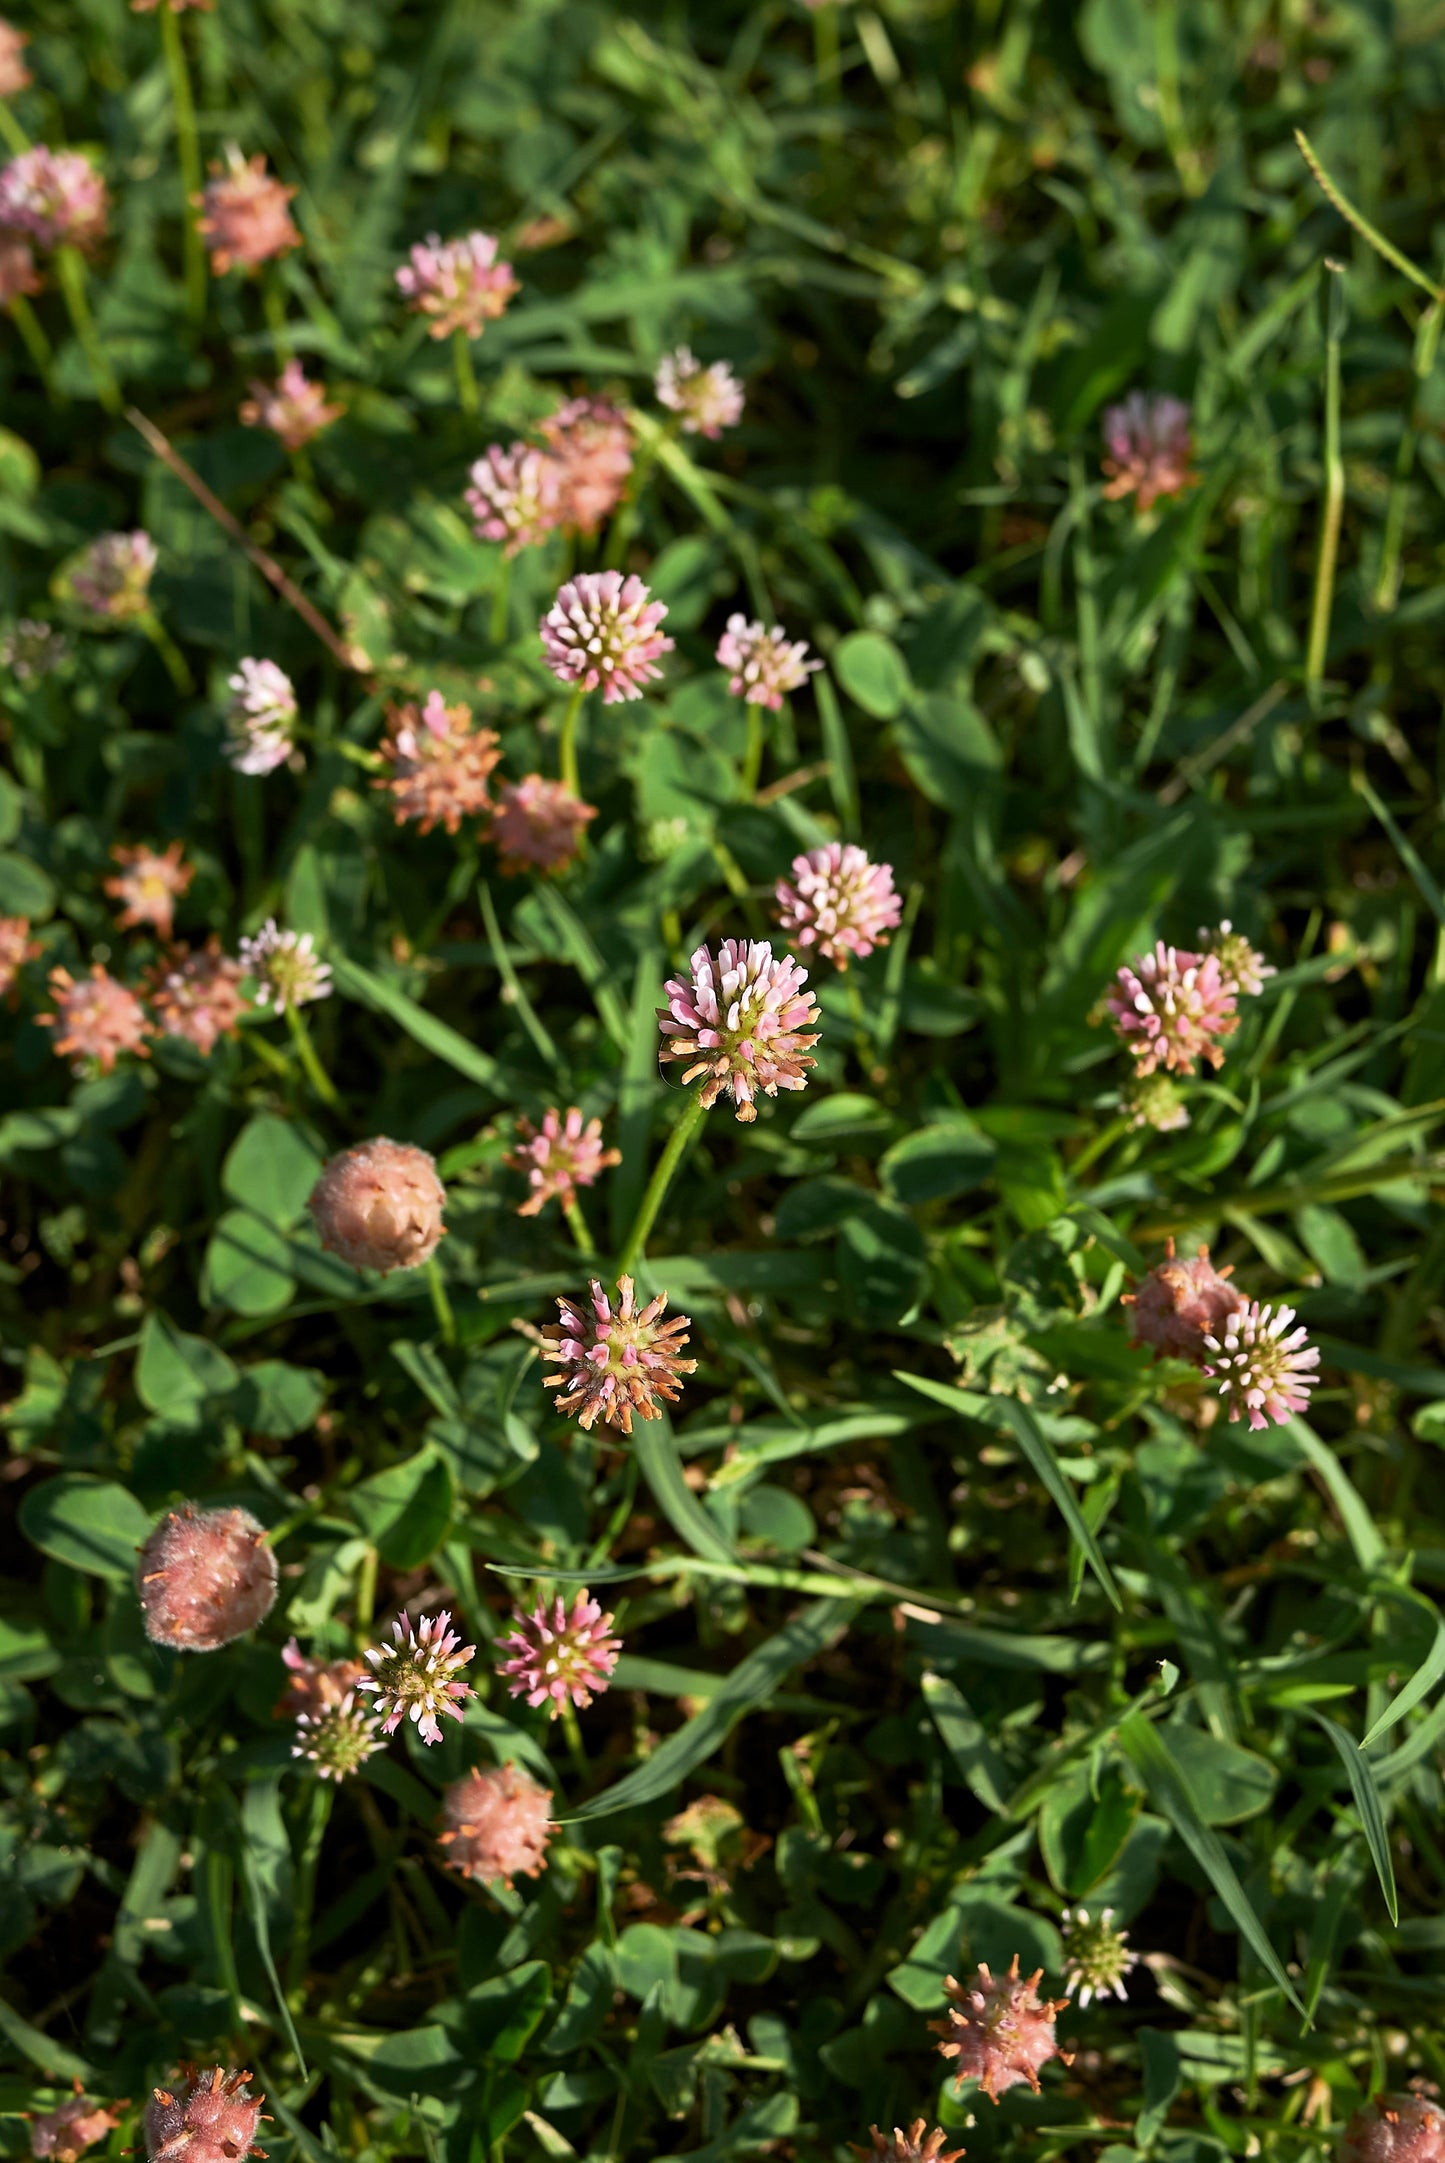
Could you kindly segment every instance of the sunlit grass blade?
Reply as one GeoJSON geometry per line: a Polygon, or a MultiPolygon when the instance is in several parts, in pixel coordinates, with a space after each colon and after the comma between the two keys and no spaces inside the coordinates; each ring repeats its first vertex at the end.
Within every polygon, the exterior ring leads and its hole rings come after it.
{"type": "Polygon", "coordinates": [[[1332,1742],[1344,1766],[1366,1840],[1392,1923],[1398,1924],[1398,1901],[1383,1804],[1370,1764],[1349,1734],[1325,1714],[1314,1710],[1311,1716],[1332,1742]]]}

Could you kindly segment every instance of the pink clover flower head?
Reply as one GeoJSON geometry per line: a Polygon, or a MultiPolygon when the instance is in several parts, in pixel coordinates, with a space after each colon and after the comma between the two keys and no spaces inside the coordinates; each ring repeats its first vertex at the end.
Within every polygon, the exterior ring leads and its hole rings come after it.
{"type": "Polygon", "coordinates": [[[137,1577],[145,1633],[153,1643],[179,1650],[212,1652],[255,1629],[271,1611],[277,1592],[277,1563],[263,1526],[246,1510],[234,1507],[200,1510],[190,1502],[167,1514],[140,1548],[137,1577]]]}
{"type": "Polygon", "coordinates": [[[269,429],[291,453],[299,450],[343,416],[344,406],[327,403],[325,385],[308,380],[298,359],[293,358],[287,362],[274,386],[253,379],[248,386],[253,396],[241,405],[239,417],[244,425],[269,429]]]}
{"type": "Polygon", "coordinates": [[[129,1052],[146,1057],[147,1017],[138,997],[95,962],[87,975],[77,980],[62,966],[52,969],[47,985],[57,1011],[35,1016],[38,1025],[57,1029],[51,1046],[57,1055],[78,1060],[95,1059],[102,1073],[110,1073],[119,1054],[129,1052]]]}
{"type": "Polygon", "coordinates": [[[500,788],[488,835],[499,855],[499,869],[507,876],[521,875],[531,868],[546,873],[560,870],[573,861],[578,852],[582,830],[597,815],[596,808],[575,797],[565,785],[535,773],[500,788]]]}
{"type": "Polygon", "coordinates": [[[1138,1955],[1127,1946],[1127,1931],[1113,1927],[1113,1909],[1106,1907],[1093,1920],[1085,1907],[1063,1910],[1062,1931],[1065,1955],[1064,1983],[1067,1996],[1086,2009],[1092,1999],[1112,1995],[1121,2001],[1126,1999],[1125,1979],[1138,1963],[1138,1955]]]}
{"type": "Polygon", "coordinates": [[[704,367],[685,344],[663,358],[656,369],[655,390],[660,404],[679,415],[682,432],[716,440],[724,428],[732,427],[740,420],[744,405],[744,389],[726,361],[717,361],[704,367]]]}
{"type": "Polygon", "coordinates": [[[750,1123],[756,1119],[758,1092],[774,1098],[779,1090],[802,1091],[814,1061],[810,1050],[818,1039],[815,995],[802,989],[809,973],[791,956],[774,957],[770,943],[724,940],[715,954],[704,944],[691,957],[690,978],[667,980],[668,1007],[657,1010],[660,1028],[666,1042],[662,1061],[689,1061],[681,1080],[685,1086],[702,1074],[702,1103],[709,1109],[724,1092],[732,1099],[739,1122],[750,1123]]]}
{"type": "Polygon", "coordinates": [[[986,1964],[980,1964],[975,1977],[964,1983],[947,1976],[944,1988],[951,2003],[943,2020],[928,2023],[931,2030],[944,2038],[937,2047],[941,2055],[952,2060],[959,2093],[965,2081],[973,2078],[994,2103],[1009,2089],[1026,2082],[1034,2093],[1039,2093],[1038,2070],[1056,2055],[1068,2065],[1072,2057],[1058,2049],[1054,2026],[1056,2014],[1069,2000],[1040,2000],[1036,1988],[1043,1971],[1021,1978],[1017,1953],[1006,1975],[995,1979],[986,1964]]]}
{"type": "Polygon", "coordinates": [[[1225,1056],[1219,1041],[1237,1028],[1235,991],[1223,975],[1217,957],[1169,947],[1159,940],[1153,951],[1118,969],[1117,983],[1105,1002],[1121,1042],[1135,1060],[1139,1074],[1149,1075],[1161,1069],[1175,1073],[1191,1073],[1198,1058],[1217,1068],[1225,1056]]]}
{"type": "Polygon", "coordinates": [[[7,20],[0,18],[0,98],[9,98],[19,94],[32,82],[33,78],[22,57],[29,37],[7,20]]]}
{"type": "MultiPolygon", "coordinates": [[[[53,625],[41,619],[22,618],[0,642],[0,665],[10,670],[17,682],[25,683],[53,672],[67,656],[67,649],[63,636],[53,625]]],[[[0,306],[5,303],[0,294],[0,306]]]]}
{"type": "Polygon", "coordinates": [[[510,263],[497,260],[498,240],[482,231],[474,231],[462,238],[444,243],[435,233],[410,248],[409,261],[397,268],[394,280],[413,310],[430,318],[429,335],[439,340],[460,329],[469,340],[480,337],[487,322],[499,318],[520,286],[510,263]]]}
{"type": "Polygon", "coordinates": [[[17,234],[0,230],[0,307],[8,308],[15,299],[34,295],[42,289],[42,280],[36,267],[31,243],[17,234]]]}
{"type": "Polygon", "coordinates": [[[901,921],[902,905],[895,889],[891,865],[872,863],[860,846],[833,842],[794,858],[792,883],[781,879],[776,886],[776,920],[799,948],[815,947],[820,956],[845,970],[851,957],[864,958],[877,946],[887,945],[889,934],[901,921]]]}
{"type": "Polygon", "coordinates": [[[281,1013],[332,995],[331,968],[315,953],[314,934],[280,930],[274,919],[268,919],[259,932],[241,940],[239,951],[240,964],[255,983],[255,1005],[281,1013]]]}
{"type": "Polygon", "coordinates": [[[476,1646],[462,1646],[459,1635],[451,1629],[451,1614],[444,1610],[423,1619],[419,1626],[403,1613],[392,1622],[394,1643],[366,1649],[364,1657],[374,1672],[359,1681],[358,1689],[376,1696],[376,1712],[383,1717],[382,1733],[389,1736],[408,1718],[413,1722],[423,1742],[429,1746],[443,1739],[437,1714],[462,1721],[462,1704],[474,1693],[459,1673],[474,1657],[476,1646]]]}
{"type": "Polygon", "coordinates": [[[595,1117],[585,1122],[575,1106],[564,1114],[552,1107],[545,1112],[540,1129],[523,1116],[517,1119],[515,1148],[502,1158],[508,1169],[525,1174],[532,1192],[518,1210],[520,1216],[536,1216],[550,1200],[570,1201],[578,1189],[592,1186],[603,1170],[621,1162],[620,1150],[602,1147],[602,1121],[595,1117]]]}
{"type": "Polygon", "coordinates": [[[1179,495],[1197,483],[1199,476],[1192,468],[1193,449],[1188,405],[1172,396],[1134,391],[1120,404],[1105,409],[1103,431],[1106,454],[1102,462],[1105,477],[1104,497],[1115,500],[1134,494],[1139,511],[1147,513],[1158,499],[1179,495]]]}
{"type": "Polygon", "coordinates": [[[81,2083],[78,2078],[74,2080],[75,2096],[52,2112],[32,2115],[30,2125],[31,2154],[40,2163],[77,2163],[80,2156],[103,2139],[122,2122],[124,2104],[109,2107],[84,2100],[81,2083]]]}
{"type": "Polygon", "coordinates": [[[1224,919],[1212,930],[1200,930],[1202,949],[1217,960],[1222,977],[1237,997],[1258,995],[1262,990],[1265,980],[1276,975],[1278,970],[1268,963],[1243,934],[1234,932],[1230,919],[1224,919]]]}
{"type": "Polygon", "coordinates": [[[786,694],[804,687],[809,674],[822,668],[821,659],[807,659],[807,641],[788,641],[780,625],[767,630],[760,621],[749,622],[740,612],[732,615],[715,651],[718,664],[730,671],[728,689],[732,695],[777,712],[786,694]]]}
{"type": "Polygon", "coordinates": [[[919,2117],[907,2130],[895,2127],[890,2135],[886,2135],[875,2125],[870,2127],[871,2150],[865,2150],[853,2143],[853,2152],[869,2163],[957,2163],[967,2153],[963,2148],[945,2149],[947,2134],[941,2129],[927,2130],[927,2119],[919,2117]]]}
{"type": "Polygon", "coordinates": [[[297,1714],[292,1756],[313,1763],[318,1779],[339,1782],[353,1774],[368,1758],[385,1748],[380,1717],[370,1705],[358,1703],[356,1692],[350,1689],[340,1698],[313,1711],[303,1710],[297,1714]]]}
{"type": "Polygon", "coordinates": [[[356,1268],[369,1268],[384,1274],[417,1268],[430,1259],[444,1235],[443,1214],[447,1197],[431,1154],[415,1145],[397,1143],[383,1136],[344,1149],[328,1161],[307,1202],[322,1245],[356,1268]]]}
{"type": "Polygon", "coordinates": [[[69,570],[69,589],[74,600],[93,615],[119,622],[149,614],[149,586],[158,561],[154,543],[144,530],[104,533],[88,544],[69,570]]]}
{"type": "Polygon", "coordinates": [[[196,2075],[194,2068],[183,2068],[188,2078],[174,2090],[155,2089],[143,2115],[143,2131],[149,2163],[220,2163],[235,2163],[247,2155],[262,2157],[267,2152],[253,2145],[261,2119],[262,2096],[250,2097],[247,2084],[252,2076],[248,2070],[227,2070],[219,2066],[196,2075]]]}
{"type": "Polygon", "coordinates": [[[518,1874],[536,1878],[546,1866],[545,1856],[550,1837],[549,1806],[553,1795],[511,1762],[489,1771],[474,1770],[445,1789],[442,1800],[443,1830],[437,1835],[447,1865],[469,1880],[510,1884],[518,1874]]]}
{"type": "Polygon", "coordinates": [[[561,469],[553,455],[517,440],[508,447],[490,445],[472,467],[465,499],[478,538],[504,543],[504,554],[510,558],[524,548],[538,544],[559,526],[561,514],[561,469]]]}
{"type": "Polygon", "coordinates": [[[420,712],[413,702],[388,710],[389,733],[380,746],[381,755],[392,763],[392,775],[378,778],[372,786],[390,793],[397,824],[416,823],[421,834],[429,833],[439,824],[455,835],[464,817],[479,816],[492,808],[488,782],[502,755],[496,731],[474,725],[472,714],[464,703],[448,705],[439,691],[431,690],[420,712]]]}
{"type": "Polygon", "coordinates": [[[1283,1422],[1308,1409],[1320,1356],[1318,1349],[1310,1345],[1305,1327],[1290,1328],[1296,1311],[1285,1304],[1276,1308],[1251,1300],[1238,1307],[1203,1339],[1208,1358],[1201,1371],[1219,1383],[1219,1394],[1226,1403],[1231,1424],[1246,1416],[1252,1431],[1283,1422]]]}
{"type": "Polygon", "coordinates": [[[1379,2095],[1356,2111],[1345,2127],[1338,2152],[1339,2163],[1445,2163],[1445,2110],[1431,2100],[1409,2093],[1379,2095]]]}
{"type": "Polygon", "coordinates": [[[695,1372],[696,1362],[679,1357],[689,1339],[690,1319],[684,1315],[662,1322],[667,1296],[661,1293],[638,1310],[633,1279],[625,1275],[618,1280],[616,1309],[598,1280],[591,1280],[589,1303],[558,1297],[560,1322],[543,1325],[543,1365],[561,1371],[541,1376],[544,1388],[559,1388],[554,1409],[576,1418],[586,1431],[599,1421],[630,1436],[634,1417],[647,1421],[661,1417],[661,1405],[677,1400],[682,1376],[695,1372]]]}
{"type": "Polygon", "coordinates": [[[182,943],[153,966],[146,979],[146,990],[157,1033],[190,1042],[203,1056],[208,1056],[222,1036],[235,1036],[249,1003],[240,989],[243,973],[240,962],[224,954],[219,938],[213,935],[202,949],[193,953],[182,943]]]}
{"type": "Polygon", "coordinates": [[[235,144],[230,144],[222,161],[213,161],[209,169],[212,175],[201,195],[193,200],[201,213],[197,224],[210,252],[213,272],[223,276],[236,265],[249,270],[302,244],[287,207],[297,191],[267,173],[265,155],[258,153],[247,162],[235,144]]]}
{"type": "Polygon", "coordinates": [[[0,997],[8,994],[15,985],[23,966],[41,956],[41,944],[31,936],[31,925],[27,918],[16,916],[0,916],[0,997]]]}
{"type": "Polygon", "coordinates": [[[546,664],[560,681],[591,691],[601,687],[604,704],[641,698],[643,685],[662,674],[654,663],[675,644],[658,629],[667,612],[666,604],[652,600],[649,589],[638,577],[611,570],[598,573],[581,573],[560,588],[553,605],[539,626],[546,664]]]}
{"type": "Polygon", "coordinates": [[[46,249],[69,245],[86,248],[104,236],[109,206],[106,182],[82,153],[36,145],[18,154],[0,170],[0,229],[19,235],[46,249]]]}
{"type": "Polygon", "coordinates": [[[112,860],[121,867],[119,873],[103,882],[105,892],[124,906],[116,921],[120,929],[151,925],[162,940],[169,940],[173,927],[176,901],[185,894],[195,877],[195,867],[184,862],[183,843],[175,840],[161,853],[144,844],[112,848],[112,860]]]}
{"type": "Polygon", "coordinates": [[[298,1719],[303,1713],[314,1716],[340,1703],[347,1694],[353,1691],[365,1673],[364,1663],[354,1659],[323,1661],[302,1654],[294,1635],[283,1648],[281,1656],[287,1672],[285,1689],[272,1717],[298,1719]]]}
{"type": "Polygon", "coordinates": [[[1128,1115],[1131,1128],[1137,1130],[1148,1127],[1160,1132],[1176,1131],[1189,1127],[1191,1120],[1184,1098],[1173,1078],[1163,1071],[1141,1076],[1137,1071],[1129,1077],[1122,1092],[1122,1108],[1128,1115]]]}
{"type": "Polygon", "coordinates": [[[250,657],[240,660],[236,672],[226,680],[232,698],[226,714],[225,758],[235,771],[258,777],[272,772],[289,758],[293,749],[298,703],[294,687],[285,672],[274,661],[250,657]]]}
{"type": "Polygon", "coordinates": [[[540,431],[556,463],[559,494],[559,522],[586,537],[592,535],[618,504],[631,472],[633,459],[631,426],[623,412],[603,400],[583,397],[569,401],[540,424],[540,431]]]}
{"type": "Polygon", "coordinates": [[[1230,1281],[1231,1267],[1216,1272],[1209,1259],[1209,1246],[1201,1244],[1195,1257],[1177,1259],[1172,1237],[1166,1241],[1166,1259],[1143,1278],[1136,1292],[1122,1295],[1122,1303],[1133,1308],[1133,1345],[1150,1345],[1157,1355],[1171,1355],[1201,1364],[1206,1356],[1205,1344],[1246,1301],[1230,1281]]]}
{"type": "Polygon", "coordinates": [[[613,1619],[584,1589],[577,1592],[570,1613],[560,1593],[550,1604],[541,1598],[531,1615],[519,1607],[514,1609],[512,1634],[498,1641],[497,1650],[511,1656],[499,1663],[497,1673],[509,1679],[509,1695],[524,1696],[532,1708],[547,1704],[551,1719],[559,1718],[566,1703],[583,1709],[592,1703],[593,1694],[607,1690],[623,1641],[609,1633],[613,1619]]]}

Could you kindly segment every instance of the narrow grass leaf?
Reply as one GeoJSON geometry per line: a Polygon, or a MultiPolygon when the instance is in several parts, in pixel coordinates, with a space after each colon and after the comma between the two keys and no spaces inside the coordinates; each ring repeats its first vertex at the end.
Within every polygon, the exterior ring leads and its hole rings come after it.
{"type": "MultiPolygon", "coordinates": [[[[1445,1621],[1432,1608],[1427,1610],[1435,1615],[1435,1632],[1430,1648],[1424,1659],[1365,1735],[1360,1746],[1361,1750],[1367,1749],[1424,1699],[1445,1673],[1445,1621]]],[[[1423,1608],[1427,1604],[1421,1598],[1419,1605],[1423,1608]]],[[[1416,1601],[1412,1598],[1408,1604],[1415,1607],[1416,1601]]]]}
{"type": "Polygon", "coordinates": [[[332,964],[336,986],[344,995],[393,1020],[421,1048],[444,1061],[471,1080],[490,1089],[498,1087],[499,1071],[496,1062],[448,1025],[430,1014],[400,989],[354,961],[339,955],[332,964]]]}
{"type": "Polygon", "coordinates": [[[960,1776],[985,1807],[1001,1815],[1008,1815],[1007,1771],[993,1749],[984,1730],[953,1683],[932,1672],[924,1672],[921,1685],[924,1699],[941,1739],[960,1776]]]}
{"type": "Polygon", "coordinates": [[[1352,1737],[1335,1722],[1321,1712],[1312,1711],[1311,1716],[1332,1742],[1344,1766],[1392,1924],[1398,1924],[1398,1903],[1386,1820],[1381,1796],[1371,1767],[1352,1737]]]}
{"type": "Polygon", "coordinates": [[[665,1416],[639,1425],[634,1435],[633,1449],[638,1465],[659,1507],[678,1534],[696,1554],[720,1562],[736,1562],[738,1557],[686,1482],[670,1421],[665,1416]]]}

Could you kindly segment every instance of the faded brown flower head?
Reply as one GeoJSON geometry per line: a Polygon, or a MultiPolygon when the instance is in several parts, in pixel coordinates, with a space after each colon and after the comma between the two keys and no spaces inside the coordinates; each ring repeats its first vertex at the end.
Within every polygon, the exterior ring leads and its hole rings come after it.
{"type": "Polygon", "coordinates": [[[262,2096],[251,2097],[247,2085],[252,2075],[246,2069],[228,2071],[219,2065],[199,2074],[193,2066],[182,2067],[183,2080],[173,2089],[155,2089],[143,2115],[143,2130],[149,2163],[235,2163],[247,2155],[263,2157],[267,2152],[253,2144],[260,2124],[262,2096]]]}
{"type": "Polygon", "coordinates": [[[1202,1244],[1193,1258],[1178,1260],[1172,1237],[1166,1241],[1166,1260],[1148,1273],[1134,1293],[1122,1295],[1121,1303],[1133,1307],[1133,1343],[1151,1345],[1157,1354],[1169,1354],[1201,1364],[1206,1357],[1204,1337],[1216,1333],[1227,1317],[1245,1304],[1243,1296],[1228,1280],[1233,1270],[1216,1271],[1210,1262],[1208,1245],[1202,1244]]]}
{"type": "Polygon", "coordinates": [[[287,1669],[286,1687],[273,1712],[273,1718],[297,1718],[304,1713],[312,1718],[341,1703],[367,1672],[362,1660],[346,1658],[328,1662],[310,1658],[302,1654],[297,1640],[293,1636],[283,1649],[282,1659],[287,1669]]]}
{"type": "Polygon", "coordinates": [[[885,2136],[876,2125],[870,2127],[871,2151],[855,2146],[853,2152],[869,2163],[956,2163],[966,2152],[963,2148],[945,2149],[946,2135],[942,2129],[926,2132],[928,2121],[920,2116],[906,2131],[895,2127],[891,2135],[885,2136]]]}
{"type": "Polygon", "coordinates": [[[421,1148],[378,1137],[338,1153],[327,1163],[307,1203],[322,1245],[354,1267],[374,1269],[382,1274],[419,1267],[434,1253],[444,1233],[442,1214],[447,1198],[431,1155],[421,1148]]]}
{"type": "Polygon", "coordinates": [[[1339,2147],[1339,2163],[1445,2163],[1445,2112],[1434,2102],[1412,2094],[1396,2093],[1377,2096],[1356,2112],[1345,2127],[1339,2147]]]}
{"type": "Polygon", "coordinates": [[[597,816],[596,809],[577,798],[561,783],[533,773],[516,784],[501,785],[488,834],[499,855],[499,868],[505,876],[519,875],[533,868],[547,873],[562,869],[576,857],[584,827],[597,816]]]}
{"type": "Polygon", "coordinates": [[[120,930],[149,924],[163,940],[169,940],[173,927],[176,900],[186,893],[195,876],[194,867],[184,862],[182,842],[174,841],[161,853],[145,844],[112,848],[112,860],[121,867],[119,874],[104,881],[104,891],[123,905],[117,920],[120,930]]]}
{"type": "Polygon", "coordinates": [[[22,57],[29,37],[8,21],[0,17],[0,98],[8,98],[16,95],[29,86],[33,78],[22,57]]]}
{"type": "Polygon", "coordinates": [[[288,204],[297,191],[268,174],[263,153],[245,161],[237,145],[228,145],[224,160],[211,163],[211,178],[195,205],[202,213],[197,222],[211,255],[212,269],[222,276],[236,265],[248,270],[301,245],[301,236],[289,214],[288,204]]]}
{"type": "Polygon", "coordinates": [[[240,962],[224,954],[218,937],[213,935],[197,953],[181,943],[151,967],[146,977],[145,988],[158,1034],[184,1039],[208,1056],[221,1036],[235,1036],[250,1003],[239,989],[245,973],[240,962]]]}
{"type": "Polygon", "coordinates": [[[1021,1979],[1017,1953],[1006,1975],[995,1979],[986,1964],[979,1965],[975,1979],[962,1983],[950,1976],[944,1980],[950,2003],[945,2019],[929,2023],[930,2030],[944,2038],[937,2047],[941,2055],[953,2060],[959,2092],[965,2081],[973,2078],[996,2105],[1001,2093],[1026,2082],[1035,2093],[1039,2092],[1038,2071],[1056,2055],[1067,2065],[1072,2058],[1059,2050],[1054,2028],[1055,2016],[1069,2001],[1042,2001],[1036,1992],[1043,1970],[1021,1979]]]}
{"type": "Polygon", "coordinates": [[[447,705],[440,692],[432,690],[421,709],[410,703],[389,710],[390,731],[379,748],[394,769],[390,777],[378,779],[373,786],[391,793],[397,824],[415,822],[423,835],[441,824],[448,833],[456,834],[463,818],[491,810],[488,778],[502,757],[496,732],[476,725],[466,704],[447,705]]]}
{"type": "Polygon", "coordinates": [[[297,452],[344,415],[343,405],[328,403],[325,384],[307,378],[298,359],[287,360],[274,386],[255,378],[248,383],[252,395],[238,410],[243,425],[267,429],[274,434],[288,451],[297,452]]]}
{"type": "Polygon", "coordinates": [[[38,1025],[57,1029],[52,1048],[58,1056],[96,1060],[103,1073],[112,1071],[117,1056],[125,1051],[146,1057],[147,1017],[137,997],[96,962],[87,976],[77,980],[62,966],[51,970],[48,987],[57,1011],[35,1016],[38,1025]]]}
{"type": "Polygon", "coordinates": [[[74,2097],[51,2112],[32,2115],[30,2125],[31,2154],[42,2163],[75,2163],[82,2154],[102,2140],[122,2122],[125,2103],[107,2106],[85,2101],[80,2080],[74,2079],[74,2097]]]}
{"type": "Polygon", "coordinates": [[[38,958],[42,950],[40,943],[31,937],[30,921],[23,917],[0,916],[0,996],[9,993],[16,984],[21,969],[29,962],[38,958]]]}
{"type": "Polygon", "coordinates": [[[568,401],[540,425],[540,431],[558,465],[558,523],[590,537],[620,502],[633,465],[632,434],[626,415],[600,398],[581,397],[568,401]]]}
{"type": "Polygon", "coordinates": [[[545,1865],[545,1853],[550,1837],[549,1808],[553,1792],[540,1786],[512,1763],[490,1770],[473,1770],[444,1790],[442,1809],[444,1829],[437,1835],[448,1865],[466,1878],[510,1884],[516,1875],[538,1876],[545,1865]]]}
{"type": "Polygon", "coordinates": [[[508,1169],[526,1174],[532,1192],[517,1210],[520,1216],[536,1216],[550,1200],[570,1201],[579,1187],[592,1187],[602,1170],[621,1162],[621,1153],[616,1148],[603,1148],[601,1119],[595,1117],[585,1122],[575,1106],[563,1115],[556,1107],[546,1110],[540,1130],[524,1117],[517,1118],[516,1146],[502,1158],[508,1169]]]}
{"type": "Polygon", "coordinates": [[[263,1527],[249,1512],[235,1506],[203,1511],[190,1502],[167,1514],[141,1547],[137,1575],[145,1632],[152,1642],[175,1649],[202,1652],[214,1651],[256,1628],[270,1612],[277,1593],[277,1564],[263,1527]]]}

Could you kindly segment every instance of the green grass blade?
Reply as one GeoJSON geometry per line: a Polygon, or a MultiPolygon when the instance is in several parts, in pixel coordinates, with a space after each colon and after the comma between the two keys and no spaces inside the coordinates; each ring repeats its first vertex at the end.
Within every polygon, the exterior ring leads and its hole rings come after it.
{"type": "Polygon", "coordinates": [[[349,958],[337,957],[332,964],[335,983],[342,994],[393,1020],[419,1046],[483,1087],[496,1088],[500,1085],[498,1064],[447,1024],[428,1013],[400,989],[349,958]]]}
{"type": "Polygon", "coordinates": [[[942,1741],[963,1781],[986,1807],[1001,1815],[1009,1814],[1006,1797],[1007,1772],[989,1743],[988,1736],[953,1683],[933,1672],[924,1672],[921,1685],[924,1699],[942,1741]]]}
{"type": "Polygon", "coordinates": [[[717,1561],[735,1562],[739,1559],[686,1482],[669,1420],[665,1416],[637,1425],[633,1440],[634,1454],[653,1497],[675,1531],[697,1555],[717,1561]]]}
{"type": "MultiPolygon", "coordinates": [[[[1368,1748],[1419,1704],[1445,1673],[1445,1621],[1430,1607],[1435,1617],[1435,1632],[1430,1649],[1419,1666],[1366,1733],[1360,1745],[1361,1750],[1368,1748]]],[[[1423,1608],[1428,1606],[1422,1599],[1418,1603],[1423,1608]]],[[[1412,1597],[1408,1604],[1417,1605],[1412,1597]]]]}
{"type": "Polygon", "coordinates": [[[1398,1903],[1383,1803],[1370,1765],[1350,1735],[1335,1722],[1319,1711],[1312,1711],[1311,1716],[1332,1742],[1344,1766],[1392,1924],[1398,1924],[1398,1903]]]}

